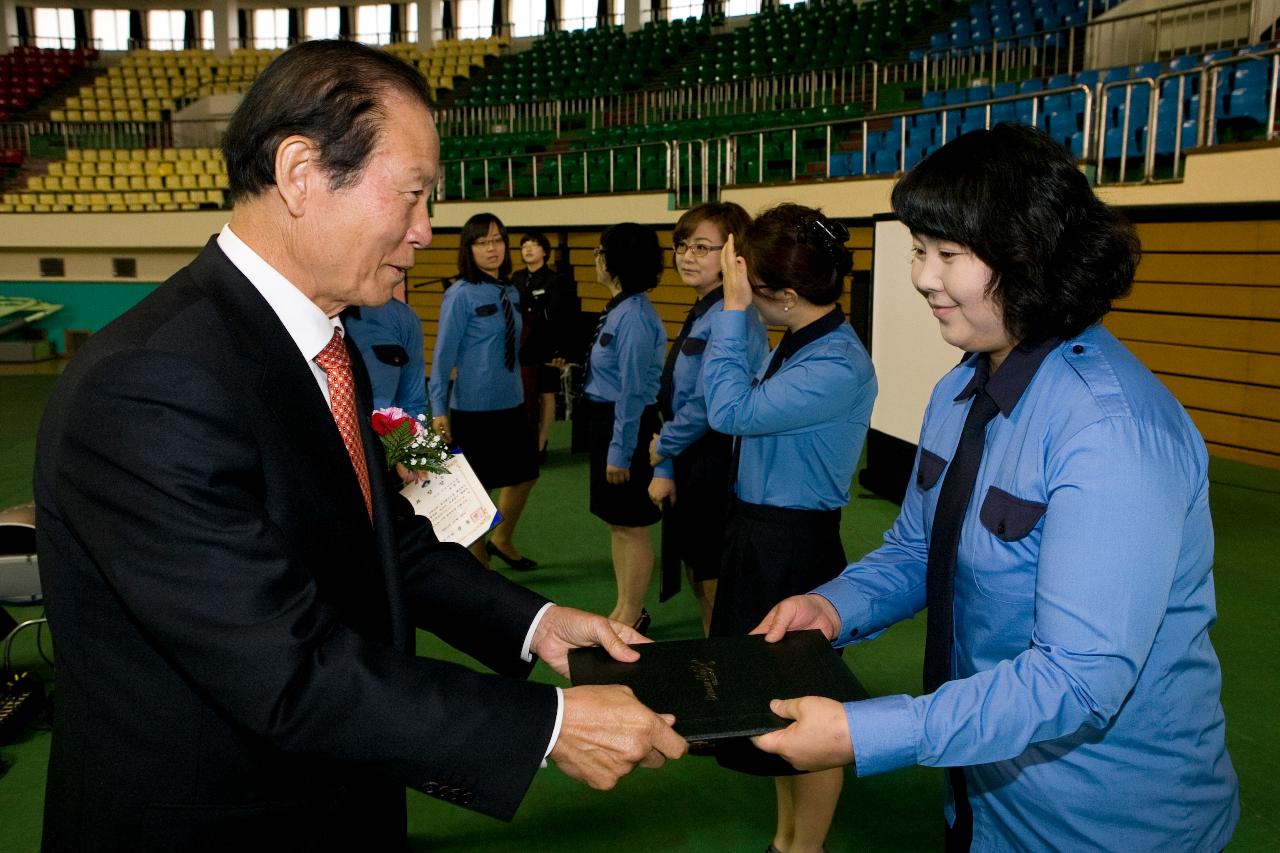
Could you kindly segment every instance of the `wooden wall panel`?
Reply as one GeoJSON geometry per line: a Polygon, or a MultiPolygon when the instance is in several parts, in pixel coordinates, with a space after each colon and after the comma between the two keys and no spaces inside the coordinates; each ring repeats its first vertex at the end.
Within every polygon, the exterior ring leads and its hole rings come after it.
{"type": "Polygon", "coordinates": [[[1223,221],[1140,222],[1136,227],[1145,249],[1131,296],[1119,301],[1104,322],[1159,376],[1188,410],[1213,454],[1280,469],[1280,220],[1223,221]]]}

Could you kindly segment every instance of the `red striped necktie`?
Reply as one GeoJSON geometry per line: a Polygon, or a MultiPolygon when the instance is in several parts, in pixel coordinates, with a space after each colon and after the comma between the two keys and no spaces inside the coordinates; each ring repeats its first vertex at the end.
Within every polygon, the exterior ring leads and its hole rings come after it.
{"type": "Polygon", "coordinates": [[[343,440],[360,486],[367,511],[372,520],[371,490],[368,469],[356,412],[354,382],[349,357],[340,331],[335,327],[332,339],[314,359],[327,376],[332,414],[343,440]]]}

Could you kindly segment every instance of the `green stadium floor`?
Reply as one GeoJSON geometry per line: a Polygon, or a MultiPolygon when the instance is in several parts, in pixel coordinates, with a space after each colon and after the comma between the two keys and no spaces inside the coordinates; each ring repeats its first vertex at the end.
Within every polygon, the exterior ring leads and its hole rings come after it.
{"type": "MultiPolygon", "coordinates": [[[[409,793],[410,834],[414,850],[448,851],[762,851],[770,840],[773,824],[772,782],[722,771],[710,758],[687,758],[655,770],[637,770],[610,792],[596,792],[570,780],[553,767],[540,772],[514,821],[507,825],[415,793],[409,793]]],[[[1242,785],[1243,816],[1230,850],[1272,851],[1280,848],[1280,714],[1275,713],[1280,686],[1273,654],[1280,632],[1280,472],[1217,459],[1210,470],[1217,545],[1216,579],[1220,618],[1212,636],[1224,667],[1228,742],[1242,785]]],[[[568,430],[560,423],[553,435],[550,460],[533,494],[517,541],[542,566],[517,578],[561,603],[606,613],[613,603],[606,528],[586,512],[586,458],[567,453],[568,430]]],[[[831,850],[937,850],[941,815],[941,770],[914,768],[860,780],[849,775],[827,846],[831,850]]],[[[0,779],[0,851],[31,853],[38,850],[48,731],[34,729],[0,751],[10,768],[0,779]]],[[[0,508],[30,500],[30,474],[38,416],[53,377],[0,376],[0,508]]],[[[844,657],[874,695],[918,691],[923,643],[923,618],[892,628],[873,643],[851,649],[844,657]]],[[[896,506],[865,493],[855,493],[842,525],[847,554],[852,558],[871,550],[896,513],[896,506]]],[[[696,637],[700,625],[692,597],[686,593],[661,606],[651,596],[652,636],[657,640],[696,637]]],[[[34,631],[26,631],[14,649],[17,666],[52,676],[36,651],[34,631]]],[[[459,657],[423,634],[418,645],[422,653],[454,658],[459,657]]],[[[41,615],[38,607],[9,608],[18,620],[41,615]]],[[[558,676],[540,665],[534,677],[559,684],[558,676]]]]}

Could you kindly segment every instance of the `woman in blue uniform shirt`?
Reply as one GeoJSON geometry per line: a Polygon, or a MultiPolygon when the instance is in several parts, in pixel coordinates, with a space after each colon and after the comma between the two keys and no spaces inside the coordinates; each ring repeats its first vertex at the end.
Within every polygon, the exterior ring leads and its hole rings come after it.
{"type": "Polygon", "coordinates": [[[653,555],[647,528],[659,520],[661,511],[648,498],[647,488],[652,475],[648,450],[651,436],[659,428],[655,403],[667,334],[657,313],[645,293],[656,286],[665,264],[655,231],[635,223],[622,223],[606,230],[596,251],[596,278],[612,294],[597,325],[589,355],[584,392],[590,403],[590,510],[609,526],[613,566],[617,585],[617,601],[609,617],[644,631],[650,620],[643,602],[653,568],[653,555]]]}
{"type": "MultiPolygon", "coordinates": [[[[679,590],[681,561],[684,565],[703,618],[704,631],[709,630],[728,506],[728,471],[733,439],[708,427],[702,373],[703,358],[710,334],[712,318],[723,309],[720,251],[730,235],[740,240],[751,220],[744,208],[731,202],[702,204],[683,213],[673,231],[675,267],[683,282],[694,290],[696,299],[665,359],[657,402],[664,422],[649,451],[655,474],[649,485],[649,497],[663,509],[660,600],[666,600],[679,590]]],[[[767,349],[765,331],[754,311],[748,311],[748,362],[759,363],[767,349]]]]}
{"type": "Polygon", "coordinates": [[[486,542],[481,538],[470,549],[485,566],[494,555],[516,571],[534,569],[536,562],[520,553],[513,541],[515,529],[538,475],[536,439],[525,410],[518,354],[521,326],[518,291],[509,282],[511,266],[506,228],[493,214],[481,213],[470,217],[461,230],[458,254],[459,278],[445,291],[428,387],[435,428],[458,446],[486,489],[502,488],[496,505],[502,518],[486,542]],[[450,391],[450,374],[456,367],[458,373],[450,391]]]}
{"type": "Polygon", "coordinates": [[[1072,156],[1040,132],[1021,126],[1001,125],[962,136],[926,158],[895,187],[892,206],[913,235],[912,281],[937,319],[944,339],[969,354],[936,385],[925,414],[913,480],[885,544],[812,593],[779,603],[760,626],[772,639],[793,628],[820,627],[838,646],[868,638],[934,602],[929,634],[940,638],[940,679],[920,697],[890,696],[844,705],[812,696],[775,704],[775,711],[797,722],[757,741],[805,768],[854,763],[860,776],[914,764],[948,767],[947,833],[950,850],[1220,851],[1230,839],[1239,814],[1238,783],[1225,746],[1220,667],[1208,634],[1215,620],[1206,448],[1191,419],[1163,385],[1098,321],[1132,284],[1139,248],[1131,229],[1095,197],[1072,156]],[[969,468],[971,491],[949,498],[950,473],[969,468]],[[973,459],[963,433],[986,437],[979,468],[959,460],[973,459]],[[974,411],[992,416],[987,426],[965,430],[974,411]],[[950,560],[936,559],[942,538],[953,543],[950,560]],[[935,598],[939,578],[953,594],[935,598]]]}
{"type": "Polygon", "coordinates": [[[420,319],[403,299],[405,285],[399,285],[391,300],[381,306],[353,306],[343,311],[342,320],[347,334],[360,350],[371,381],[374,408],[399,407],[415,418],[427,412],[424,340],[420,319]]]}
{"type": "MultiPolygon", "coordinates": [[[[841,510],[849,502],[849,488],[864,442],[877,387],[871,361],[837,304],[852,266],[847,229],[811,208],[786,203],[765,212],[750,225],[740,247],[729,237],[723,250],[724,310],[713,318],[704,368],[708,422],[714,430],[738,437],[732,501],[710,634],[748,634],[777,600],[835,577],[846,564],[839,528],[841,510]],[[767,324],[787,329],[765,365],[750,359],[750,311],[753,304],[767,324]]],[[[770,850],[805,853],[822,849],[842,786],[841,769],[800,775],[784,762],[741,741],[721,748],[716,757],[726,767],[776,778],[777,826],[770,850]]]]}

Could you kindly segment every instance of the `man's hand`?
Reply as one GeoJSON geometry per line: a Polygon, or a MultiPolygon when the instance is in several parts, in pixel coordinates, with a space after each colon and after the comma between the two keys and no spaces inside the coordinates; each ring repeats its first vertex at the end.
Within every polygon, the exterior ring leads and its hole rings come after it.
{"type": "Polygon", "coordinates": [[[441,415],[432,417],[432,428],[441,435],[447,444],[452,445],[453,442],[450,427],[449,417],[441,415]]]}
{"type": "Polygon", "coordinates": [[[776,715],[795,721],[786,728],[754,737],[752,741],[761,750],[779,755],[799,770],[812,772],[852,764],[854,759],[850,735],[843,705],[826,697],[808,696],[786,700],[774,699],[769,706],[776,715]]]}
{"type": "Polygon", "coordinates": [[[531,650],[562,676],[568,677],[567,652],[573,648],[600,645],[615,659],[624,662],[634,662],[640,655],[627,645],[652,642],[631,627],[585,611],[553,605],[542,617],[531,644],[531,650]]]}
{"type": "Polygon", "coordinates": [[[606,464],[606,479],[609,484],[616,485],[626,484],[629,481],[630,473],[628,468],[606,464]]]}
{"type": "Polygon", "coordinates": [[[663,506],[664,501],[668,501],[673,505],[676,500],[676,486],[673,479],[654,476],[649,484],[648,493],[651,501],[660,508],[663,506]]]}
{"type": "Polygon", "coordinates": [[[789,631],[812,629],[821,630],[828,640],[834,640],[841,628],[841,620],[834,606],[824,597],[812,593],[787,598],[775,605],[758,625],[749,633],[754,634],[765,633],[767,642],[777,642],[789,631]]]}
{"type": "Polygon", "coordinates": [[[637,701],[629,687],[617,685],[586,685],[564,689],[564,713],[561,731],[554,747],[548,757],[567,775],[599,790],[609,790],[625,775],[639,765],[651,768],[661,766],[667,758],[681,758],[687,750],[688,743],[671,728],[675,718],[668,714],[658,715],[637,701]]]}

